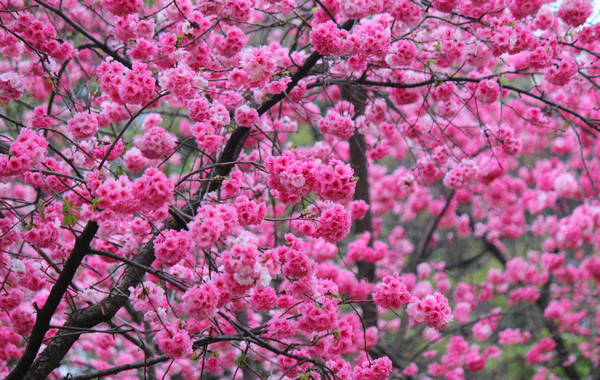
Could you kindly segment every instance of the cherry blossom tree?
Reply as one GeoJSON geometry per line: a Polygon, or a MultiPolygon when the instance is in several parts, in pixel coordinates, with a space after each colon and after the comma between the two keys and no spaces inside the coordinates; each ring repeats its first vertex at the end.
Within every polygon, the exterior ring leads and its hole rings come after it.
{"type": "Polygon", "coordinates": [[[0,0],[0,194],[0,375],[9,379],[358,379],[492,378],[579,379],[600,377],[600,196],[597,186],[600,181],[600,26],[591,24],[592,4],[589,0],[388,0],[0,0]]]}

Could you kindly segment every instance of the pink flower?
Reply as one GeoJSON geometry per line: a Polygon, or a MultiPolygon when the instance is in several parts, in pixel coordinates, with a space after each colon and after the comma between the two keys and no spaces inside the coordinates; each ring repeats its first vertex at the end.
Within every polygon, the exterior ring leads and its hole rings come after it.
{"type": "Polygon", "coordinates": [[[417,367],[416,363],[412,362],[406,367],[405,367],[402,373],[407,376],[413,376],[417,375],[418,371],[418,367],[417,367]]]}
{"type": "Polygon", "coordinates": [[[490,104],[497,100],[500,94],[500,88],[498,82],[494,79],[485,79],[478,83],[477,89],[475,93],[475,97],[484,104],[490,104]]]}
{"type": "Polygon", "coordinates": [[[259,117],[257,110],[253,108],[251,108],[247,105],[243,105],[235,110],[235,121],[238,125],[249,128],[254,126],[258,123],[259,117]]]}
{"type": "Polygon", "coordinates": [[[35,322],[36,318],[34,315],[32,308],[25,306],[21,306],[10,312],[10,324],[13,331],[22,336],[28,336],[32,332],[35,322]]]}
{"type": "Polygon", "coordinates": [[[143,155],[139,149],[134,147],[135,148],[128,149],[124,156],[124,161],[126,168],[132,172],[132,173],[136,173],[141,171],[149,165],[149,159],[143,156],[143,155]]]}
{"type": "Polygon", "coordinates": [[[394,273],[394,274],[383,278],[383,282],[378,284],[377,285],[373,294],[373,300],[377,306],[387,309],[391,308],[394,309],[398,309],[402,306],[410,302],[411,296],[406,287],[403,281],[399,276],[398,273],[394,273]]]}
{"type": "Polygon", "coordinates": [[[350,117],[341,115],[341,114],[334,110],[329,110],[325,118],[323,118],[318,121],[318,125],[319,129],[322,133],[331,135],[339,138],[343,140],[347,140],[354,135],[355,125],[353,121],[350,117]]]}
{"type": "Polygon", "coordinates": [[[272,335],[277,339],[281,339],[290,338],[294,336],[296,332],[298,324],[296,320],[288,318],[285,316],[275,316],[268,322],[268,333],[272,335]]]}
{"type": "Polygon", "coordinates": [[[467,186],[469,182],[473,181],[477,176],[479,169],[477,165],[473,161],[469,160],[463,160],[458,166],[446,173],[443,181],[444,185],[450,188],[459,189],[463,188],[467,186]]]}
{"type": "Polygon", "coordinates": [[[561,86],[565,85],[570,82],[573,77],[577,74],[578,68],[577,64],[574,58],[569,54],[563,53],[558,61],[555,61],[553,65],[547,70],[545,77],[549,82],[555,85],[561,86]]]}
{"type": "Polygon", "coordinates": [[[459,0],[433,0],[432,3],[433,7],[437,10],[444,13],[450,13],[454,11],[458,5],[459,4],[459,0]]]}
{"type": "Polygon", "coordinates": [[[299,328],[307,332],[316,332],[328,330],[332,330],[335,326],[338,319],[339,308],[336,301],[331,299],[324,300],[320,299],[318,305],[311,300],[304,301],[301,305],[298,306],[298,311],[301,315],[298,323],[299,328]]]}
{"type": "Polygon", "coordinates": [[[260,275],[258,263],[259,253],[256,247],[252,244],[238,244],[233,246],[230,250],[223,252],[221,260],[223,264],[225,271],[232,274],[237,282],[242,285],[251,285],[254,280],[258,279],[260,275]]]}
{"type": "Polygon", "coordinates": [[[351,47],[356,54],[361,54],[367,57],[373,56],[379,59],[384,59],[390,48],[391,40],[390,30],[385,28],[378,22],[370,20],[362,20],[360,24],[355,27],[348,40],[351,47]]]}
{"type": "Polygon", "coordinates": [[[536,12],[542,7],[543,1],[541,0],[512,0],[508,3],[508,7],[514,17],[518,19],[522,19],[536,12]]]}
{"type": "Polygon", "coordinates": [[[227,57],[233,57],[243,49],[247,44],[247,40],[246,36],[242,30],[237,27],[231,27],[227,32],[226,37],[218,39],[218,43],[213,45],[217,52],[221,55],[227,57]]]}
{"type": "Polygon", "coordinates": [[[190,101],[188,105],[188,113],[191,120],[195,122],[202,122],[210,120],[211,116],[210,107],[210,103],[203,97],[197,97],[190,101]]]}
{"type": "Polygon", "coordinates": [[[291,204],[297,203],[301,197],[307,195],[319,185],[316,175],[317,167],[315,162],[312,158],[305,161],[297,159],[293,152],[285,151],[280,157],[268,157],[265,161],[265,167],[269,173],[269,177],[267,185],[275,191],[275,197],[284,203],[291,204]]]}
{"type": "Polygon", "coordinates": [[[18,74],[13,72],[5,72],[0,75],[0,100],[7,103],[22,96],[25,88],[22,77],[18,74]]]}
{"type": "Polygon", "coordinates": [[[389,378],[392,368],[392,364],[390,360],[387,356],[386,356],[370,361],[365,360],[359,365],[354,368],[353,375],[355,380],[386,380],[389,378]]]}
{"type": "Polygon", "coordinates": [[[269,83],[265,86],[265,92],[271,94],[279,94],[285,91],[290,83],[292,82],[292,78],[288,76],[287,76],[283,78],[269,83]]]}
{"type": "Polygon", "coordinates": [[[310,37],[314,50],[323,55],[341,56],[345,53],[348,47],[347,42],[348,32],[344,30],[338,29],[337,25],[330,20],[317,25],[311,30],[310,37]]]}
{"type": "Polygon", "coordinates": [[[258,311],[264,311],[272,309],[275,305],[277,298],[277,296],[274,288],[268,286],[263,288],[255,290],[249,301],[249,303],[252,309],[258,311]]]}
{"type": "Polygon", "coordinates": [[[542,338],[538,344],[534,345],[526,355],[525,359],[528,364],[537,364],[547,360],[551,359],[552,355],[552,351],[556,347],[556,343],[550,338],[546,337],[542,338]]]}
{"type": "Polygon", "coordinates": [[[303,250],[299,250],[300,246],[295,249],[292,245],[292,247],[282,247],[278,248],[280,259],[282,266],[281,268],[284,275],[293,278],[299,278],[307,276],[313,273],[315,263],[303,250]]]}
{"type": "Polygon", "coordinates": [[[98,130],[98,122],[96,116],[93,114],[82,112],[75,114],[72,119],[68,121],[68,128],[72,135],[76,139],[84,139],[92,137],[98,130]]]}
{"type": "Polygon", "coordinates": [[[363,219],[367,212],[369,208],[369,205],[363,200],[361,200],[351,201],[350,206],[352,220],[358,220],[363,219]]]}
{"type": "Polygon", "coordinates": [[[204,320],[214,315],[218,304],[220,291],[214,284],[210,283],[199,285],[197,285],[187,290],[182,298],[183,302],[183,308],[185,312],[198,321],[204,320]]]}
{"type": "Polygon", "coordinates": [[[434,101],[448,101],[452,96],[455,93],[456,89],[455,85],[451,82],[446,82],[448,83],[443,83],[438,86],[432,88],[430,95],[434,101]]]}
{"type": "Polygon", "coordinates": [[[223,136],[219,134],[213,123],[209,122],[201,122],[193,125],[192,129],[192,133],[199,148],[201,148],[205,153],[210,154],[218,151],[222,147],[223,143],[223,136]]]}
{"type": "Polygon", "coordinates": [[[400,0],[397,4],[395,8],[391,11],[391,15],[396,19],[404,23],[410,27],[417,25],[424,15],[422,8],[410,0],[400,0]]]}
{"type": "Polygon", "coordinates": [[[321,198],[335,202],[344,202],[353,196],[356,185],[356,181],[354,177],[354,172],[350,165],[336,159],[329,159],[329,165],[320,165],[316,171],[316,176],[319,180],[317,184],[318,188],[316,190],[317,193],[321,198]]]}
{"type": "Polygon", "coordinates": [[[144,175],[136,180],[133,184],[131,191],[134,198],[138,200],[142,209],[147,210],[155,210],[160,208],[172,199],[174,191],[174,185],[173,181],[167,178],[165,174],[155,168],[149,168],[145,170],[144,175]]]}
{"type": "Polygon", "coordinates": [[[522,343],[523,337],[519,329],[506,329],[498,333],[499,339],[499,344],[504,345],[514,345],[522,343]]]}
{"type": "Polygon", "coordinates": [[[132,287],[129,288],[131,302],[135,310],[145,313],[156,310],[159,308],[163,307],[166,301],[164,289],[149,281],[144,281],[143,283],[134,288],[132,287]]]}
{"type": "Polygon", "coordinates": [[[316,236],[321,237],[327,241],[333,243],[342,240],[347,237],[350,232],[351,224],[352,219],[350,213],[344,209],[342,205],[336,205],[331,208],[324,211],[318,219],[318,227],[316,232],[316,236]]]}
{"type": "Polygon", "coordinates": [[[161,81],[167,89],[177,96],[188,99],[193,97],[197,90],[196,86],[199,85],[196,83],[195,72],[188,66],[181,63],[178,67],[167,70],[161,74],[161,81]]]}
{"type": "Polygon", "coordinates": [[[421,300],[415,299],[410,302],[406,310],[411,321],[416,324],[424,324],[437,330],[441,330],[448,326],[453,319],[453,315],[447,300],[442,294],[436,292],[433,294],[427,296],[421,300]]]}
{"type": "Polygon", "coordinates": [[[41,163],[45,158],[47,154],[48,141],[43,136],[41,131],[37,132],[31,129],[23,128],[14,142],[10,146],[8,155],[0,155],[0,182],[4,182],[12,177],[29,170],[41,163]]]}
{"type": "Polygon", "coordinates": [[[260,225],[264,219],[266,215],[266,207],[264,203],[258,203],[251,201],[245,196],[238,197],[233,205],[235,208],[238,216],[238,220],[241,225],[260,225]]]}
{"type": "Polygon", "coordinates": [[[179,321],[176,322],[166,323],[162,330],[156,335],[156,342],[160,350],[171,359],[176,359],[188,357],[191,357],[192,353],[192,341],[187,331],[182,326],[179,321]]]}
{"type": "Polygon", "coordinates": [[[586,19],[593,13],[593,7],[591,2],[587,0],[563,0],[563,1],[557,13],[558,17],[562,19],[566,23],[574,27],[577,27],[585,23],[586,19]]]}
{"type": "Polygon", "coordinates": [[[352,377],[352,371],[350,363],[342,359],[335,360],[330,360],[326,362],[327,367],[333,370],[337,377],[341,380],[350,380],[352,377]]]}
{"type": "Polygon", "coordinates": [[[251,88],[259,87],[265,84],[275,72],[276,64],[271,53],[267,47],[262,47],[258,48],[254,48],[243,53],[240,62],[241,69],[248,79],[245,85],[251,88]]]}
{"type": "Polygon", "coordinates": [[[404,88],[392,88],[390,91],[390,95],[392,99],[396,104],[401,105],[405,105],[412,104],[418,101],[420,97],[420,93],[404,88]]]}
{"type": "Polygon", "coordinates": [[[118,90],[119,99],[124,103],[129,104],[135,104],[144,105],[150,102],[156,93],[155,89],[156,85],[156,81],[147,65],[140,63],[134,63],[132,70],[128,71],[125,76],[122,77],[118,90]]]}
{"type": "Polygon", "coordinates": [[[169,266],[175,265],[189,253],[193,252],[193,241],[188,231],[183,230],[177,231],[169,229],[161,232],[161,234],[155,239],[154,243],[155,255],[159,264],[163,264],[169,266]]]}
{"type": "Polygon", "coordinates": [[[128,14],[137,13],[144,5],[143,0],[102,0],[101,2],[103,7],[107,9],[110,12],[118,16],[123,16],[128,14]]]}
{"type": "Polygon", "coordinates": [[[135,147],[138,148],[143,156],[149,159],[155,159],[164,158],[172,153],[176,145],[176,137],[161,127],[156,126],[148,129],[144,135],[139,135],[135,137],[134,142],[135,147]]]}

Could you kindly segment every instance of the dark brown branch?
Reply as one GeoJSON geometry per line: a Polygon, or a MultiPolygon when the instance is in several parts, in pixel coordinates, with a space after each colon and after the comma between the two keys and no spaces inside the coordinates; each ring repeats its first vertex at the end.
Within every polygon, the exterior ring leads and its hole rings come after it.
{"type": "MultiPolygon", "coordinates": [[[[544,285],[544,289],[540,292],[542,295],[535,303],[545,326],[549,331],[552,339],[556,344],[554,351],[556,352],[561,362],[561,366],[570,380],[579,380],[581,378],[574,364],[565,365],[564,363],[569,362],[569,353],[566,344],[561,336],[557,326],[554,322],[545,318],[543,314],[548,304],[549,293],[550,289],[550,283],[551,279],[544,285]]],[[[486,246],[496,259],[501,263],[503,267],[506,267],[506,259],[495,244],[486,241],[486,246]]]]}
{"type": "Polygon", "coordinates": [[[60,9],[53,6],[42,0],[34,0],[39,4],[45,8],[53,12],[63,19],[67,23],[72,27],[91,41],[99,48],[117,61],[121,63],[125,66],[130,69],[132,68],[132,64],[130,60],[120,55],[106,44],[99,40],[84,28],[80,25],[75,22],[60,9]]]}
{"type": "Polygon", "coordinates": [[[445,270],[449,270],[468,267],[476,262],[486,254],[488,252],[485,250],[472,257],[454,264],[448,265],[446,265],[445,270]]]}
{"type": "Polygon", "coordinates": [[[144,266],[138,263],[133,260],[105,251],[94,249],[90,249],[89,253],[102,256],[108,257],[115,260],[120,261],[129,265],[135,266],[137,268],[153,275],[172,285],[180,290],[184,291],[188,289],[178,282],[169,277],[166,273],[148,266],[144,266]]]}
{"type": "MultiPolygon", "coordinates": [[[[322,57],[322,55],[317,52],[313,52],[305,61],[303,65],[296,71],[292,77],[292,81],[288,85],[287,89],[282,93],[275,95],[262,104],[258,109],[259,116],[260,115],[264,114],[276,104],[287,96],[292,89],[297,85],[299,81],[309,74],[309,72],[322,57]]],[[[345,22],[341,27],[341,29],[350,30],[356,21],[351,19],[345,22]]]]}
{"type": "MultiPolygon", "coordinates": [[[[122,372],[127,370],[141,368],[170,360],[166,355],[161,355],[143,361],[139,361],[110,368],[76,376],[67,375],[62,379],[67,380],[90,380],[122,372]]],[[[209,336],[200,338],[193,343],[193,348],[198,349],[213,343],[228,341],[241,341],[246,338],[241,335],[222,335],[220,336],[209,336]]]]}
{"type": "Polygon", "coordinates": [[[581,378],[577,370],[573,364],[565,365],[565,363],[569,361],[569,353],[565,343],[561,336],[558,328],[554,322],[546,318],[543,314],[548,304],[550,292],[550,288],[552,277],[550,277],[548,281],[544,284],[544,288],[540,291],[541,295],[536,302],[536,304],[543,320],[544,324],[549,331],[553,340],[556,344],[554,350],[558,355],[562,367],[570,380],[579,380],[581,378]]]}
{"type": "Polygon", "coordinates": [[[99,165],[97,170],[101,170],[104,164],[114,149],[116,145],[122,137],[128,128],[138,116],[142,114],[145,110],[162,97],[164,97],[170,93],[166,91],[158,94],[149,102],[144,105],[140,110],[130,117],[130,118],[123,128],[118,133],[113,142],[109,148],[106,152],[99,165]]]}
{"type": "Polygon", "coordinates": [[[33,362],[46,334],[49,329],[50,321],[68,288],[88,249],[91,242],[99,228],[96,222],[90,221],[77,239],[74,247],[66,262],[43,307],[38,310],[35,324],[24,352],[21,358],[5,380],[17,380],[24,379],[27,372],[33,362]]]}
{"type": "MultiPolygon", "coordinates": [[[[368,163],[366,155],[366,144],[364,136],[356,130],[354,135],[349,140],[350,156],[351,166],[355,174],[358,178],[354,195],[354,200],[362,200],[370,205],[369,182],[368,163]]],[[[367,95],[367,91],[362,85],[342,85],[341,88],[342,99],[350,102],[354,105],[355,118],[364,113],[367,95]]],[[[355,234],[359,235],[366,232],[370,234],[369,246],[371,246],[373,241],[372,232],[372,218],[370,208],[363,218],[354,222],[354,230],[355,234]]],[[[377,322],[377,308],[373,302],[361,304],[362,318],[367,327],[376,326],[377,322]]],[[[357,262],[359,279],[364,279],[370,282],[375,282],[375,264],[364,260],[357,262]]]]}
{"type": "MultiPolygon", "coordinates": [[[[446,203],[440,213],[440,214],[434,217],[430,218],[416,249],[415,253],[412,254],[408,265],[404,268],[404,272],[409,273],[415,273],[418,264],[425,260],[428,255],[427,247],[435,231],[440,220],[443,216],[450,205],[451,202],[454,195],[454,189],[446,196],[446,203]]],[[[399,351],[402,347],[409,323],[408,322],[407,314],[405,312],[401,318],[400,326],[396,333],[394,340],[392,351],[399,351]]]]}
{"type": "Polygon", "coordinates": [[[422,237],[421,238],[414,254],[412,254],[409,263],[404,271],[408,273],[414,273],[419,263],[420,263],[428,257],[427,247],[436,229],[439,222],[449,207],[454,195],[454,189],[447,195],[445,204],[439,215],[433,217],[429,220],[422,237]]]}
{"type": "Polygon", "coordinates": [[[317,360],[311,359],[293,354],[284,350],[282,350],[270,344],[263,339],[252,332],[250,328],[239,323],[228,316],[224,312],[218,311],[218,315],[225,319],[228,322],[242,335],[246,337],[245,341],[246,340],[270,351],[277,354],[286,356],[293,359],[309,362],[321,368],[326,368],[326,366],[321,362],[317,360]]]}
{"type": "Polygon", "coordinates": [[[117,366],[103,370],[95,371],[87,374],[76,376],[72,376],[64,377],[65,380],[88,380],[95,379],[129,370],[134,369],[152,366],[152,365],[170,360],[166,355],[159,356],[142,361],[135,362],[123,365],[117,366]]]}
{"type": "MultiPolygon", "coordinates": [[[[218,165],[213,172],[211,177],[215,177],[219,178],[226,177],[231,171],[239,155],[250,132],[251,128],[239,126],[232,134],[228,140],[218,160],[218,165]]],[[[308,75],[310,71],[323,56],[314,51],[304,62],[302,66],[292,75],[292,80],[288,85],[285,91],[268,99],[258,107],[257,111],[260,117],[286,97],[289,93],[299,82],[303,78],[308,75]]],[[[203,187],[202,197],[208,192],[216,191],[221,186],[221,180],[208,182],[203,187]]],[[[342,29],[350,30],[354,24],[354,20],[349,20],[342,25],[342,29]]]]}

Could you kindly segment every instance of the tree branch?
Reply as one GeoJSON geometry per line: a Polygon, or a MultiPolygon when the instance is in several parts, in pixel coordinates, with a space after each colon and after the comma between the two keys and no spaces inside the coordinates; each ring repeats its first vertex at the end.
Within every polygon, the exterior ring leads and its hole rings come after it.
{"type": "Polygon", "coordinates": [[[120,55],[106,44],[102,42],[96,38],[89,32],[84,28],[75,22],[60,9],[53,6],[42,0],[34,0],[39,4],[45,8],[53,12],[63,19],[67,23],[76,30],[82,34],[91,41],[99,48],[117,61],[121,63],[125,66],[130,69],[132,68],[132,64],[130,60],[120,55]]]}
{"type": "MultiPolygon", "coordinates": [[[[362,200],[370,205],[369,175],[368,170],[368,161],[366,155],[366,144],[364,136],[356,130],[354,134],[349,140],[350,156],[351,167],[358,178],[354,195],[354,200],[362,200]]],[[[343,100],[351,102],[354,105],[355,119],[364,113],[367,95],[367,91],[362,85],[341,85],[340,87],[343,100]]],[[[370,234],[369,246],[372,246],[373,239],[372,230],[372,217],[370,207],[363,218],[354,222],[354,230],[355,234],[360,235],[366,232],[370,234]]],[[[362,318],[366,326],[376,326],[378,317],[376,305],[371,302],[361,304],[362,318]]],[[[375,281],[375,264],[364,260],[357,262],[359,279],[364,279],[371,283],[375,281]]]]}
{"type": "Polygon", "coordinates": [[[20,360],[5,380],[19,380],[25,378],[25,375],[33,362],[37,353],[50,326],[50,321],[69,286],[87,251],[91,242],[95,235],[99,227],[95,221],[90,221],[77,239],[74,247],[48,297],[43,307],[38,310],[35,324],[24,352],[20,360]]]}

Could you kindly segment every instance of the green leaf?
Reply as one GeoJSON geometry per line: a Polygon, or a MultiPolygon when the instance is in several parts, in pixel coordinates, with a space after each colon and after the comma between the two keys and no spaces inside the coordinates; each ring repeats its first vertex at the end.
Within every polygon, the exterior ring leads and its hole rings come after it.
{"type": "Polygon", "coordinates": [[[71,213],[64,216],[62,224],[64,226],[74,226],[77,222],[77,217],[71,213]]]}
{"type": "Polygon", "coordinates": [[[117,165],[115,166],[111,166],[115,171],[117,176],[121,176],[121,175],[125,174],[125,170],[124,170],[123,166],[117,165]]]}
{"type": "Polygon", "coordinates": [[[179,34],[178,33],[177,38],[175,45],[177,47],[179,47],[181,43],[186,36],[183,34],[179,34]]]}
{"type": "Polygon", "coordinates": [[[243,363],[245,364],[247,361],[247,356],[243,353],[242,353],[234,359],[235,363],[239,366],[243,363]]]}
{"type": "Polygon", "coordinates": [[[99,96],[100,92],[99,85],[97,82],[91,82],[88,87],[88,92],[94,97],[95,97],[99,96]]]}
{"type": "Polygon", "coordinates": [[[339,331],[338,329],[334,329],[332,332],[333,335],[335,340],[337,341],[339,338],[339,331]]]}
{"type": "Polygon", "coordinates": [[[98,204],[103,200],[100,198],[96,198],[92,199],[92,208],[93,210],[97,210],[98,204]]]}

